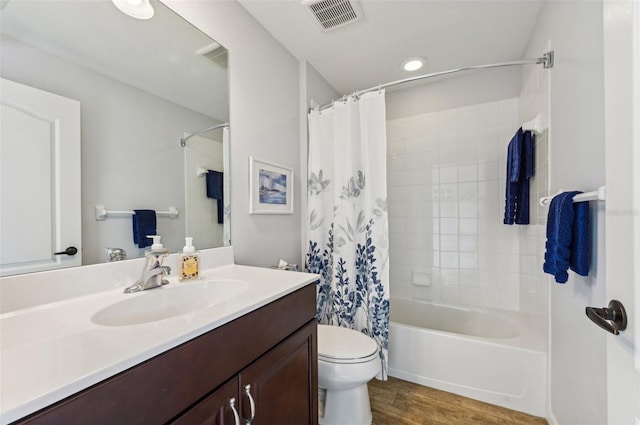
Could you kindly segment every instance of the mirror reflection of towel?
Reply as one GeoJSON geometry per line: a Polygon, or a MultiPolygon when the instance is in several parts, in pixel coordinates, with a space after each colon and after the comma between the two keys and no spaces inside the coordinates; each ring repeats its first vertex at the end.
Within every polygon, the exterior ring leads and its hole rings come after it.
{"type": "Polygon", "coordinates": [[[212,170],[207,170],[206,179],[206,189],[207,197],[213,199],[217,199],[217,209],[218,223],[222,224],[224,216],[223,191],[223,172],[216,171],[212,170]]]}
{"type": "Polygon", "coordinates": [[[139,248],[144,248],[152,245],[153,242],[151,238],[147,238],[147,235],[156,235],[156,210],[134,210],[133,219],[133,242],[138,245],[139,248]]]}

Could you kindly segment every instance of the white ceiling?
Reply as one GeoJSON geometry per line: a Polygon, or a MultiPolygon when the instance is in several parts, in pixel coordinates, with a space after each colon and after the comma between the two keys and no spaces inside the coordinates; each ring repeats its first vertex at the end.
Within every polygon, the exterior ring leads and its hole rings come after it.
{"type": "Polygon", "coordinates": [[[300,60],[307,60],[339,93],[344,94],[412,76],[467,66],[523,59],[522,55],[544,0],[361,0],[360,4],[365,18],[350,24],[324,33],[300,0],[237,0],[251,14],[282,44],[300,60]],[[420,70],[410,74],[401,69],[403,60],[414,56],[424,57],[429,62],[420,70]]]}
{"type": "Polygon", "coordinates": [[[152,0],[155,10],[154,18],[147,20],[134,19],[122,13],[108,0],[89,1],[67,0],[8,0],[0,14],[2,34],[113,78],[193,110],[222,121],[228,121],[228,71],[204,57],[196,54],[197,50],[215,42],[203,33],[158,1],[152,0]]]}

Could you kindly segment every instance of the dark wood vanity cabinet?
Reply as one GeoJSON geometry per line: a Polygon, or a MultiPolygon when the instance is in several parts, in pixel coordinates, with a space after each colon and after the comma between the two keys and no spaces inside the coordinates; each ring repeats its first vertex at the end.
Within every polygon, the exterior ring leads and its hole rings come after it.
{"type": "Polygon", "coordinates": [[[237,402],[238,398],[238,379],[236,376],[221,388],[217,390],[193,407],[173,421],[171,425],[191,425],[195,424],[208,425],[236,425],[236,423],[244,425],[244,421],[240,419],[237,402]]]}
{"type": "MultiPolygon", "coordinates": [[[[243,371],[240,375],[241,408],[244,418],[248,418],[247,413],[251,411],[246,394],[247,388],[252,392],[255,403],[255,417],[252,424],[259,425],[293,425],[317,422],[318,408],[312,397],[303,396],[309,392],[309,387],[314,378],[310,376],[308,371],[317,366],[317,356],[311,359],[308,353],[313,350],[308,335],[317,330],[317,322],[309,324],[298,333],[282,343],[243,371]]],[[[317,393],[317,386],[312,390],[317,393]]]]}
{"type": "Polygon", "coordinates": [[[222,425],[236,425],[236,419],[233,409],[237,411],[239,423],[243,425],[254,415],[251,425],[317,425],[317,326],[315,318],[315,285],[311,284],[190,341],[185,343],[15,423],[20,424],[88,424],[123,425],[127,424],[222,425]]]}
{"type": "Polygon", "coordinates": [[[236,425],[235,415],[238,415],[238,425],[253,417],[251,425],[293,425],[318,423],[311,415],[317,411],[309,386],[314,379],[309,373],[313,368],[309,353],[312,349],[312,337],[315,333],[316,323],[310,323],[274,348],[244,370],[221,388],[210,395],[172,422],[172,425],[236,425]],[[253,400],[253,410],[250,404],[253,400]]]}

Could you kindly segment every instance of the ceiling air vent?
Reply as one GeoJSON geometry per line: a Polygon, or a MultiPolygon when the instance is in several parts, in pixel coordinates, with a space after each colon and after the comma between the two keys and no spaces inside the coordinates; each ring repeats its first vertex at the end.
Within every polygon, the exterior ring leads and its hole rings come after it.
{"type": "Polygon", "coordinates": [[[332,30],[359,20],[362,16],[362,11],[359,4],[356,0],[302,0],[302,4],[308,8],[324,31],[332,30]]]}
{"type": "Polygon", "coordinates": [[[204,47],[197,50],[196,54],[197,54],[206,58],[217,64],[219,66],[223,68],[227,69],[228,65],[228,50],[219,44],[214,42],[204,47]]]}

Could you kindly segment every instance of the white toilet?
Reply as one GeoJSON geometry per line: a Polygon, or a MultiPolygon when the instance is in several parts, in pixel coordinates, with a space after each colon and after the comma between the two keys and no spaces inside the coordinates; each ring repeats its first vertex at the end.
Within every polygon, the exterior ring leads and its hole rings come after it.
{"type": "Polygon", "coordinates": [[[378,346],[375,340],[355,330],[334,326],[319,324],[318,329],[318,376],[321,404],[324,397],[324,412],[319,417],[319,425],[371,425],[372,417],[367,386],[368,382],[380,372],[381,362],[378,353],[378,346]]]}

